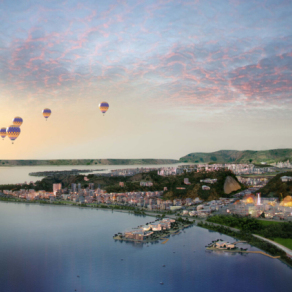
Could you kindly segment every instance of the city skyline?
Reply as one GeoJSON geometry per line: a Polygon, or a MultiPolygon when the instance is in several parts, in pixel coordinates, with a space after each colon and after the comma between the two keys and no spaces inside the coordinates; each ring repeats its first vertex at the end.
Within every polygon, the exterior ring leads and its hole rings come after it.
{"type": "Polygon", "coordinates": [[[263,150],[277,148],[292,148],[292,140],[288,126],[291,122],[292,60],[291,14],[292,4],[287,1],[219,1],[138,1],[87,1],[80,3],[76,1],[61,2],[57,1],[1,1],[0,9],[0,104],[2,111],[0,118],[0,127],[8,127],[16,115],[23,118],[20,135],[13,145],[6,139],[0,141],[1,159],[147,158],[170,158],[177,159],[191,152],[210,152],[225,149],[248,150],[263,150]],[[109,102],[109,111],[103,116],[97,107],[102,100],[109,102]],[[52,114],[46,123],[42,115],[43,108],[51,108],[52,114]]]}

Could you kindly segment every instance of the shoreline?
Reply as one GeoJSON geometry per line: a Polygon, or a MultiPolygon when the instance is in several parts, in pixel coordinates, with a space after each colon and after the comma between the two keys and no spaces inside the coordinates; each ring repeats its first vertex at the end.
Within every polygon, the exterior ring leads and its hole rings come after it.
{"type": "Polygon", "coordinates": [[[155,242],[160,240],[164,240],[165,244],[168,241],[170,236],[177,235],[181,233],[181,230],[183,230],[186,228],[188,228],[195,225],[195,223],[185,224],[180,222],[180,226],[181,225],[178,229],[173,229],[165,230],[166,234],[165,233],[160,235],[158,238],[152,239],[139,240],[135,239],[121,237],[120,235],[114,236],[113,237],[114,241],[115,240],[130,242],[137,242],[144,243],[155,242]]]}
{"type": "MultiPolygon", "coordinates": [[[[162,215],[162,213],[156,213],[150,214],[145,212],[145,214],[135,214],[134,211],[136,210],[118,209],[117,209],[109,207],[104,207],[89,205],[86,206],[74,203],[67,203],[69,204],[63,203],[52,203],[48,202],[42,203],[39,201],[13,201],[9,199],[2,200],[4,199],[0,197],[0,204],[1,202],[12,203],[19,203],[37,205],[45,206],[46,205],[50,206],[77,207],[86,209],[99,209],[108,211],[112,211],[126,213],[131,214],[137,216],[142,216],[157,217],[157,215],[162,215]]],[[[172,218],[167,215],[166,213],[165,217],[170,218],[172,218]]]]}
{"type": "MultiPolygon", "coordinates": [[[[233,231],[229,228],[225,226],[217,224],[218,225],[213,225],[209,223],[198,222],[200,223],[196,226],[206,229],[214,231],[231,237],[240,240],[244,240],[250,245],[258,249],[263,253],[269,252],[260,247],[254,244],[256,243],[260,243],[264,242],[266,243],[264,240],[257,238],[252,234],[248,234],[254,238],[251,239],[255,240],[259,240],[258,241],[250,242],[250,240],[246,239],[242,239],[240,235],[242,233],[234,231],[233,231]],[[223,231],[216,230],[216,227],[222,227],[223,231]]],[[[292,269],[292,261],[291,257],[286,254],[286,252],[280,249],[276,246],[270,243],[271,246],[276,249],[276,252],[278,249],[278,254],[280,253],[280,255],[271,255],[267,254],[269,256],[273,258],[279,256],[277,259],[278,259],[284,263],[292,269]]],[[[248,252],[251,253],[259,253],[257,252],[248,252]]]]}

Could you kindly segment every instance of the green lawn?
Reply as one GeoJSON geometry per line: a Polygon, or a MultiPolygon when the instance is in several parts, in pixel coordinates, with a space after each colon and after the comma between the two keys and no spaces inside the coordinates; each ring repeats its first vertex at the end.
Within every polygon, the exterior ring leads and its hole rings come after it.
{"type": "Polygon", "coordinates": [[[284,222],[272,221],[259,220],[259,222],[263,225],[267,226],[268,225],[276,224],[280,224],[284,222]]]}
{"type": "Polygon", "coordinates": [[[292,250],[292,239],[288,238],[274,238],[273,240],[278,243],[292,250]]]}

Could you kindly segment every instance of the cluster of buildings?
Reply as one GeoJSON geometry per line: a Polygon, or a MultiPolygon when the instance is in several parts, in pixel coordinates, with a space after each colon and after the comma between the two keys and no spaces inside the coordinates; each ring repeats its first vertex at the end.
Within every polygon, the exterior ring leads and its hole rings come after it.
{"type": "Polygon", "coordinates": [[[149,187],[153,186],[153,183],[150,181],[141,181],[140,184],[140,186],[145,186],[149,187]]]}
{"type": "Polygon", "coordinates": [[[260,192],[255,195],[251,194],[246,194],[241,200],[237,200],[232,204],[230,204],[226,210],[227,213],[240,215],[241,216],[246,216],[259,217],[264,213],[265,218],[276,219],[281,219],[292,220],[292,197],[287,195],[281,203],[277,198],[261,198],[260,192]]]}
{"type": "Polygon", "coordinates": [[[18,198],[30,200],[42,200],[46,199],[52,202],[65,200],[80,204],[89,203],[132,206],[141,208],[145,208],[149,210],[174,211],[190,207],[191,206],[200,204],[203,201],[198,198],[194,199],[188,198],[184,199],[164,200],[162,199],[163,191],[133,192],[109,193],[99,188],[95,189],[93,183],[89,183],[88,188],[82,188],[80,183],[78,184],[72,183],[70,188],[62,188],[62,184],[53,184],[53,192],[48,192],[43,190],[37,191],[33,189],[27,190],[22,189],[18,191],[3,190],[3,193],[18,198]]]}
{"type": "Polygon", "coordinates": [[[206,178],[208,179],[204,179],[200,180],[200,182],[213,184],[217,182],[217,179],[216,179],[206,178]]]}
{"type": "Polygon", "coordinates": [[[156,168],[148,168],[143,167],[139,168],[135,168],[121,169],[111,170],[110,176],[132,176],[136,174],[143,173],[147,173],[152,171],[156,171],[158,169],[156,168]]]}
{"type": "Polygon", "coordinates": [[[15,197],[16,198],[31,200],[46,199],[50,199],[53,195],[53,193],[44,191],[39,191],[37,192],[33,189],[25,190],[27,189],[21,189],[17,191],[7,190],[3,190],[3,194],[15,197]]]}
{"type": "Polygon", "coordinates": [[[238,181],[243,184],[249,186],[259,187],[259,188],[264,186],[268,183],[269,179],[265,177],[245,177],[237,176],[238,181]]]}
{"type": "Polygon", "coordinates": [[[274,167],[269,166],[265,167],[266,166],[260,167],[256,167],[252,164],[233,164],[227,163],[229,164],[210,164],[212,165],[206,164],[200,164],[196,165],[196,171],[198,172],[203,170],[209,172],[220,170],[220,169],[224,169],[231,170],[234,174],[238,175],[247,174],[261,174],[275,172],[276,168],[274,167]]]}
{"type": "Polygon", "coordinates": [[[252,164],[225,164],[225,167],[230,170],[235,174],[237,175],[248,174],[261,174],[275,172],[275,167],[256,167],[252,164]]]}
{"type": "Polygon", "coordinates": [[[163,191],[145,192],[136,192],[114,193],[107,193],[106,191],[99,188],[95,189],[93,183],[89,183],[88,188],[82,188],[80,183],[78,184],[72,183],[70,188],[62,188],[62,184],[53,184],[53,192],[48,192],[43,190],[37,191],[33,189],[28,190],[22,189],[18,191],[8,190],[4,190],[3,193],[18,198],[30,200],[35,200],[48,199],[51,201],[62,200],[66,200],[71,201],[77,203],[92,203],[117,204],[125,204],[141,206],[152,204],[152,198],[159,198],[163,193],[163,191]]]}
{"type": "Polygon", "coordinates": [[[292,181],[292,177],[290,176],[282,176],[281,179],[282,182],[287,182],[292,181]]]}
{"type": "Polygon", "coordinates": [[[236,248],[235,244],[227,242],[225,242],[219,241],[215,243],[215,248],[223,250],[235,249],[236,248]]]}
{"type": "Polygon", "coordinates": [[[184,172],[183,168],[175,167],[162,167],[164,168],[160,168],[157,170],[157,174],[161,176],[165,176],[178,175],[185,173],[184,172]]]}
{"type": "Polygon", "coordinates": [[[149,238],[152,234],[156,231],[168,230],[171,229],[171,224],[175,222],[175,219],[166,218],[161,220],[152,222],[145,225],[139,226],[137,229],[125,232],[123,235],[125,239],[137,240],[142,241],[149,238]]]}
{"type": "Polygon", "coordinates": [[[236,199],[221,198],[217,200],[213,200],[209,202],[204,202],[203,204],[203,201],[197,198],[196,201],[198,205],[188,209],[189,210],[183,210],[181,214],[184,216],[191,216],[206,217],[210,215],[211,213],[219,210],[225,206],[227,206],[236,199]]]}
{"type": "Polygon", "coordinates": [[[280,162],[270,164],[278,168],[292,168],[292,165],[288,159],[286,162],[280,162]]]}

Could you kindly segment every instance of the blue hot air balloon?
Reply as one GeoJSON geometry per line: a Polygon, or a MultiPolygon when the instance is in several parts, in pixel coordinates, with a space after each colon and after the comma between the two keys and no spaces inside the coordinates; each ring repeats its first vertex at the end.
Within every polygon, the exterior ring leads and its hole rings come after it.
{"type": "Polygon", "coordinates": [[[13,120],[13,125],[20,127],[22,125],[23,121],[24,120],[20,117],[15,117],[13,120]]]}
{"type": "Polygon", "coordinates": [[[6,136],[8,134],[6,132],[6,128],[4,127],[3,126],[0,130],[0,135],[3,139],[3,141],[6,136]]]}
{"type": "Polygon", "coordinates": [[[8,136],[12,142],[13,145],[13,141],[15,141],[20,134],[21,132],[20,127],[13,125],[12,125],[8,127],[6,131],[8,136]]]}
{"type": "Polygon", "coordinates": [[[103,114],[104,115],[107,111],[109,107],[109,104],[106,102],[102,102],[99,104],[99,108],[103,114]]]}
{"type": "Polygon", "coordinates": [[[42,111],[44,118],[45,116],[46,120],[50,117],[51,113],[51,110],[47,108],[46,108],[42,111]]]}

